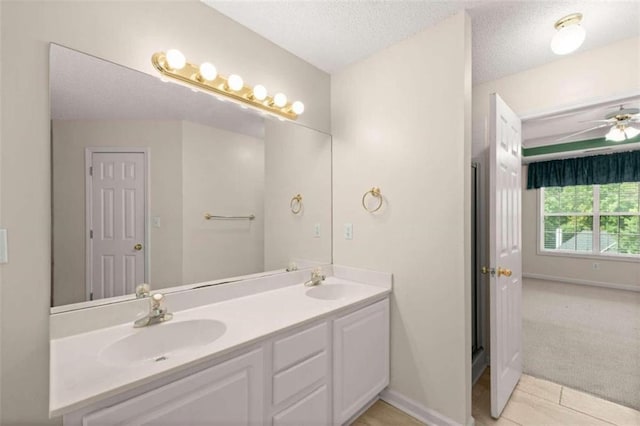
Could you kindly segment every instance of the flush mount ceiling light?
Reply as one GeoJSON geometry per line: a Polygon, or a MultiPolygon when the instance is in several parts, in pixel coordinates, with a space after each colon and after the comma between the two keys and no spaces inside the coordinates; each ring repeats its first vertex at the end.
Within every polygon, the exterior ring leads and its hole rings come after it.
{"type": "Polygon", "coordinates": [[[558,55],[565,55],[574,51],[580,47],[584,41],[586,34],[584,28],[580,25],[582,20],[582,13],[573,13],[575,14],[568,15],[558,20],[555,24],[557,32],[551,40],[551,50],[558,55]]]}
{"type": "Polygon", "coordinates": [[[222,100],[221,95],[231,99],[243,106],[248,105],[287,119],[296,120],[298,116],[304,112],[304,104],[299,101],[289,103],[286,96],[280,92],[270,97],[265,87],[261,85],[256,85],[252,88],[244,85],[244,81],[239,75],[233,74],[226,78],[218,74],[216,67],[209,62],[205,62],[198,66],[187,62],[185,57],[179,50],[171,49],[166,52],[160,52],[153,54],[152,59],[153,66],[161,73],[162,78],[167,77],[196,88],[213,94],[222,100]]]}

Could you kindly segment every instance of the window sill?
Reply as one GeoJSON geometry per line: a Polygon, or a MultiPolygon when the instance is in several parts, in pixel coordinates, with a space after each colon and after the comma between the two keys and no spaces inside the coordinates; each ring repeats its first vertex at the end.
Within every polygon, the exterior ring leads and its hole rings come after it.
{"type": "Polygon", "coordinates": [[[632,263],[640,263],[640,255],[615,255],[593,254],[569,252],[559,252],[542,250],[538,249],[537,251],[537,255],[542,256],[560,257],[571,258],[586,259],[604,261],[629,262],[632,263]]]}

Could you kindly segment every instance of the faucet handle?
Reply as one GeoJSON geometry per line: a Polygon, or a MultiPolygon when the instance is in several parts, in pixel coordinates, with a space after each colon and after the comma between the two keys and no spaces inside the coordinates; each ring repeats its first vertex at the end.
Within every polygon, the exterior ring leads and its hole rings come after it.
{"type": "Polygon", "coordinates": [[[135,290],[136,298],[140,298],[149,297],[150,293],[150,285],[146,283],[142,283],[137,286],[136,286],[135,290]]]}
{"type": "Polygon", "coordinates": [[[156,293],[151,296],[151,300],[150,301],[153,309],[158,309],[163,301],[165,296],[161,293],[156,293]]]}
{"type": "Polygon", "coordinates": [[[322,272],[322,268],[318,267],[312,270],[312,277],[317,278],[325,279],[325,277],[322,272]]]}

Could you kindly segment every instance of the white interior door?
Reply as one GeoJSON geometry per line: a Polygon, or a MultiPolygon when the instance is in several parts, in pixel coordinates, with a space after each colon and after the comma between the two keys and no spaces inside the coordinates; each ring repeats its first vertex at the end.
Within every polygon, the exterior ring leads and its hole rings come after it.
{"type": "Polygon", "coordinates": [[[521,247],[521,121],[496,93],[491,95],[490,132],[490,262],[493,271],[490,278],[491,368],[491,413],[493,417],[499,417],[522,374],[522,323],[521,304],[522,290],[521,247]]]}
{"type": "Polygon", "coordinates": [[[89,299],[97,299],[134,293],[136,285],[145,281],[145,192],[146,185],[145,152],[91,152],[90,160],[87,201],[87,215],[89,222],[88,256],[87,273],[90,295],[89,299]]]}

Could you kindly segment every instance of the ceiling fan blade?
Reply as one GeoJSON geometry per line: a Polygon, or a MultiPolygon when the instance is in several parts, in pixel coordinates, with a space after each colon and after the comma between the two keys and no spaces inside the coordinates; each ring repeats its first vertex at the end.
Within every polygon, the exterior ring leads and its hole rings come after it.
{"type": "Polygon", "coordinates": [[[577,132],[571,134],[555,140],[556,142],[568,139],[569,138],[576,136],[580,134],[586,133],[591,131],[594,130],[605,127],[610,127],[612,123],[605,123],[607,124],[603,124],[587,129],[577,132]]]}

